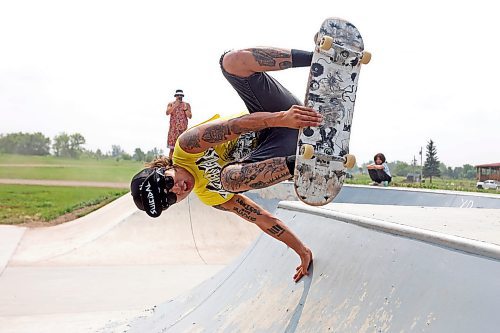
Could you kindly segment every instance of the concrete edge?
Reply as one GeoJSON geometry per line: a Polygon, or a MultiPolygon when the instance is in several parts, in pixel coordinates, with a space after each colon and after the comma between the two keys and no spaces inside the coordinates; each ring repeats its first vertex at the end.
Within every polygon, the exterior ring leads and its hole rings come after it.
{"type": "Polygon", "coordinates": [[[500,260],[500,246],[488,243],[470,239],[404,225],[392,222],[387,222],[382,220],[329,210],[324,208],[309,206],[298,202],[288,201],[283,201],[278,204],[278,209],[281,209],[300,212],[333,219],[344,222],[360,226],[366,228],[409,238],[440,246],[462,251],[471,254],[487,257],[498,260],[500,260]]]}
{"type": "Polygon", "coordinates": [[[414,192],[436,194],[441,194],[463,196],[469,196],[491,198],[496,199],[500,199],[500,193],[492,193],[476,192],[460,191],[446,190],[432,189],[420,188],[402,187],[388,186],[390,187],[375,186],[355,184],[345,184],[342,186],[357,188],[362,188],[377,189],[389,191],[395,191],[414,192]]]}
{"type": "Polygon", "coordinates": [[[25,233],[27,229],[26,227],[10,226],[2,225],[0,228],[0,278],[22,240],[25,233]]]}

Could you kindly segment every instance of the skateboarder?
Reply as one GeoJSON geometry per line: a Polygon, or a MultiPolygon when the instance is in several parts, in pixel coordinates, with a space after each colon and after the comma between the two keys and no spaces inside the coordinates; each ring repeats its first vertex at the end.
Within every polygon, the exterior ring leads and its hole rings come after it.
{"type": "Polygon", "coordinates": [[[296,282],[308,273],[308,268],[312,260],[312,252],[284,223],[241,193],[248,190],[267,187],[288,179],[293,175],[294,170],[298,128],[319,125],[322,119],[320,114],[310,108],[302,106],[297,98],[266,72],[311,65],[312,52],[271,48],[252,48],[224,53],[221,57],[220,64],[223,74],[245,103],[249,113],[235,117],[221,118],[217,116],[184,132],[176,143],[172,159],[164,157],[154,161],[132,179],[131,192],[137,207],[153,217],[157,217],[171,205],[182,200],[193,190],[202,202],[217,209],[234,213],[246,220],[255,224],[269,235],[283,242],[299,255],[301,262],[293,277],[296,282]]]}
{"type": "Polygon", "coordinates": [[[169,158],[172,158],[173,153],[176,141],[181,134],[187,129],[188,125],[188,119],[191,119],[192,116],[191,111],[191,107],[189,103],[183,101],[184,94],[182,89],[177,89],[174,95],[175,100],[169,103],[166,111],[166,115],[170,117],[167,145],[169,149],[169,158]]]}

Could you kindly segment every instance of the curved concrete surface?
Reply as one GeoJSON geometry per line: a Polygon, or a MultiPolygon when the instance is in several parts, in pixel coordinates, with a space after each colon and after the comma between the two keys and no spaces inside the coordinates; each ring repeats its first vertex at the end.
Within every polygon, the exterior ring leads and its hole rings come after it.
{"type": "MultiPolygon", "coordinates": [[[[344,203],[405,206],[444,207],[475,208],[500,208],[500,194],[492,194],[484,193],[436,190],[417,189],[390,187],[381,187],[358,185],[344,185],[338,196],[334,199],[333,203],[344,203]]],[[[295,194],[292,182],[284,182],[267,189],[261,190],[263,192],[247,192],[248,196],[257,200],[264,197],[269,200],[263,204],[268,209],[275,209],[281,200],[297,200],[295,194]]]]}
{"type": "MultiPolygon", "coordinates": [[[[217,211],[203,205],[193,196],[172,208],[158,219],[149,219],[135,208],[128,194],[112,203],[76,221],[48,228],[26,228],[0,225],[0,329],[1,333],[62,332],[122,332],[132,318],[145,309],[187,291],[223,269],[228,263],[233,262],[224,272],[206,282],[198,292],[186,294],[188,300],[205,299],[216,288],[227,288],[220,281],[243,272],[263,277],[262,283],[267,283],[268,273],[277,275],[272,278],[287,287],[291,279],[290,268],[297,264],[295,255],[281,248],[282,244],[262,237],[253,246],[247,248],[260,233],[258,228],[231,214],[217,211]],[[245,250],[251,260],[262,262],[260,267],[245,268],[248,261],[237,257],[245,250]],[[253,256],[263,243],[268,249],[257,258],[253,256]],[[280,263],[281,254],[287,263],[280,263]]],[[[471,229],[476,231],[478,243],[471,242],[470,248],[488,248],[480,242],[498,243],[488,221],[500,221],[490,209],[475,209],[435,208],[445,206],[466,208],[493,207],[500,208],[500,196],[457,192],[410,190],[346,185],[336,201],[334,209],[345,214],[356,214],[362,218],[372,218],[434,231],[461,239],[471,229]],[[356,205],[340,204],[353,201],[356,205]],[[404,206],[424,206],[430,206],[425,208],[404,206]],[[389,204],[402,206],[380,206],[389,204]]],[[[295,200],[293,184],[286,182],[264,190],[251,191],[246,194],[270,211],[275,211],[280,200],[295,200]]],[[[326,241],[331,230],[316,225],[316,216],[322,216],[322,207],[304,224],[297,225],[298,230],[309,230],[318,234],[326,241]]],[[[328,246],[316,240],[315,250],[318,267],[323,247],[328,246]]],[[[281,304],[279,300],[262,296],[257,302],[281,304]]],[[[259,286],[249,281],[239,287],[258,290],[259,286]]],[[[290,222],[294,229],[297,222],[292,218],[290,222]]],[[[292,210],[281,208],[279,214],[292,210]]],[[[453,238],[449,244],[456,245],[453,238]]],[[[248,292],[243,289],[236,294],[248,292]]],[[[237,303],[230,307],[241,307],[237,303]]],[[[179,304],[180,298],[172,304],[179,304]]]]}
{"type": "Polygon", "coordinates": [[[223,271],[189,293],[156,307],[133,322],[127,332],[447,332],[498,332],[500,318],[497,313],[500,306],[500,239],[500,210],[476,210],[475,215],[490,214],[483,222],[496,237],[496,244],[482,241],[471,227],[468,231],[453,230],[458,236],[437,232],[441,225],[428,224],[425,230],[415,226],[436,214],[451,223],[463,213],[464,209],[450,208],[445,214],[435,210],[421,211],[419,217],[413,220],[414,227],[402,224],[419,207],[407,207],[392,216],[393,222],[338,212],[338,207],[311,208],[297,202],[282,203],[276,214],[312,247],[315,257],[310,276],[295,284],[291,278],[298,259],[291,249],[263,234],[242,256],[223,271]]]}
{"type": "Polygon", "coordinates": [[[235,215],[217,211],[203,204],[194,195],[172,207],[158,219],[151,219],[136,209],[129,193],[104,207],[80,219],[56,226],[40,228],[26,228],[10,226],[0,226],[0,332],[92,332],[109,321],[136,314],[146,308],[188,290],[219,271],[240,254],[261,232],[256,226],[240,219],[235,215]]]}

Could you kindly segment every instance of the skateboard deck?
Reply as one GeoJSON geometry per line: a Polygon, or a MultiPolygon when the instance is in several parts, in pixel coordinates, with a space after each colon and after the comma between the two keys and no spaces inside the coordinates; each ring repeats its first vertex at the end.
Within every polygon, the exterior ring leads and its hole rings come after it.
{"type": "Polygon", "coordinates": [[[336,18],[329,18],[324,21],[315,37],[316,45],[312,60],[304,105],[311,107],[323,115],[323,123],[318,127],[309,127],[299,130],[294,180],[296,194],[300,200],[310,205],[323,205],[331,202],[341,190],[346,174],[346,168],[352,168],[355,163],[354,155],[349,155],[349,144],[354,107],[361,63],[368,63],[371,57],[369,53],[364,51],[364,45],[361,35],[354,25],[342,19],[336,18]]]}

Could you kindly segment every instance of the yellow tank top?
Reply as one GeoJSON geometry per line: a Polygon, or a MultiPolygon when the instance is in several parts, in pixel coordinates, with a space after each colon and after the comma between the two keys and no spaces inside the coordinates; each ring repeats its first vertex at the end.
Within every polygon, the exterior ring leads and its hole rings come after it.
{"type": "MultiPolygon", "coordinates": [[[[242,159],[255,148],[256,144],[255,133],[246,133],[231,141],[225,142],[200,153],[187,153],[180,147],[178,139],[172,156],[174,165],[182,167],[192,174],[195,180],[193,191],[199,198],[204,203],[211,206],[219,205],[228,201],[232,198],[234,194],[226,191],[222,187],[220,173],[223,167],[227,164],[242,159]]],[[[247,111],[239,114],[227,117],[221,117],[217,114],[208,120],[196,126],[218,119],[232,119],[247,114],[247,111]]]]}

